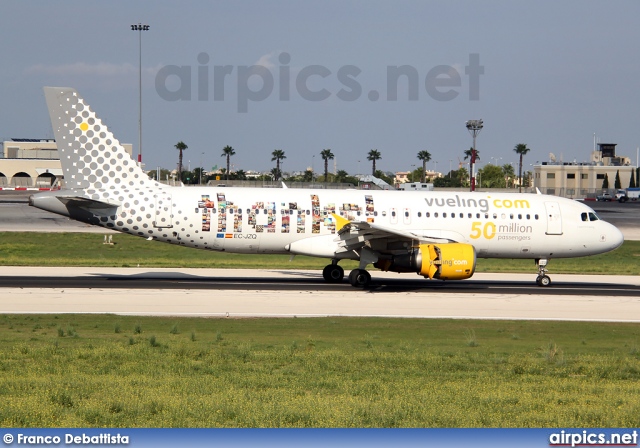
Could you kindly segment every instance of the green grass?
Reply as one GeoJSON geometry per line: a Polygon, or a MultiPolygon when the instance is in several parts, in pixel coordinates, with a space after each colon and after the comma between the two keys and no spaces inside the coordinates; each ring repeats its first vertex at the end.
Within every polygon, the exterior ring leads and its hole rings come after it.
{"type": "Polygon", "coordinates": [[[640,426],[640,326],[635,324],[552,322],[334,318],[314,319],[187,319],[98,315],[6,315],[0,317],[0,426],[7,427],[634,427],[640,426]],[[172,331],[177,326],[185,331],[172,331]]]}
{"type": "MultiPolygon", "coordinates": [[[[69,233],[20,233],[6,232],[0,234],[0,265],[9,266],[81,266],[205,268],[300,269],[322,269],[327,263],[326,259],[298,256],[291,262],[289,255],[249,255],[212,252],[171,245],[124,234],[114,235],[115,246],[103,245],[103,236],[99,234],[69,233]]],[[[619,249],[607,254],[574,259],[553,259],[548,266],[552,273],[565,273],[621,275],[640,275],[640,241],[626,241],[619,249]]],[[[520,260],[478,259],[476,272],[535,272],[535,266],[532,260],[520,260]]],[[[340,264],[347,270],[357,267],[357,262],[344,261],[340,264]]]]}
{"type": "MultiPolygon", "coordinates": [[[[8,427],[555,427],[640,427],[640,326],[636,324],[335,318],[317,319],[186,319],[97,315],[0,315],[0,426],[8,427]]],[[[322,269],[327,260],[304,257],[242,255],[199,251],[117,234],[114,246],[105,246],[99,234],[0,233],[0,264],[24,266],[112,266],[322,269]]],[[[640,275],[640,242],[630,241],[610,254],[571,260],[552,260],[551,272],[640,275]]],[[[478,272],[532,272],[535,268],[530,260],[478,260],[478,272]]],[[[347,270],[356,263],[341,262],[347,270]]]]}

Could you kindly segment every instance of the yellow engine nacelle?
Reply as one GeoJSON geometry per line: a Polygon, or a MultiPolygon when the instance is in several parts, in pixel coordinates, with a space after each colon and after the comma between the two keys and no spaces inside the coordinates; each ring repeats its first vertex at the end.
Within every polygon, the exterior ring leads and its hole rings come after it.
{"type": "Polygon", "coordinates": [[[416,260],[416,265],[419,269],[418,273],[431,279],[450,280],[460,280],[469,278],[474,274],[476,263],[476,254],[475,249],[472,245],[459,243],[447,243],[445,244],[423,244],[419,245],[416,260]]]}

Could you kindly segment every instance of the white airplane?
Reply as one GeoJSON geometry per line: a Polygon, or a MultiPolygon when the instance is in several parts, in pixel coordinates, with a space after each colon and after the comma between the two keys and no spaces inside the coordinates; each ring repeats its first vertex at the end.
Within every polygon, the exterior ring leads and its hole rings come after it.
{"type": "Polygon", "coordinates": [[[623,236],[616,227],[599,219],[594,211],[582,203],[559,197],[536,194],[466,192],[418,192],[306,189],[277,189],[167,186],[150,179],[73,88],[44,87],[45,95],[60,155],[65,182],[64,190],[39,193],[31,197],[30,205],[84,222],[155,240],[199,249],[237,253],[305,255],[330,259],[322,274],[327,282],[342,282],[345,270],[337,264],[342,259],[358,260],[360,265],[347,277],[354,287],[367,287],[372,279],[366,268],[369,264],[384,271],[413,272],[430,279],[457,280],[470,278],[474,273],[477,258],[533,259],[537,265],[539,286],[550,285],[546,267],[549,259],[587,256],[611,251],[623,244],[623,236]]]}

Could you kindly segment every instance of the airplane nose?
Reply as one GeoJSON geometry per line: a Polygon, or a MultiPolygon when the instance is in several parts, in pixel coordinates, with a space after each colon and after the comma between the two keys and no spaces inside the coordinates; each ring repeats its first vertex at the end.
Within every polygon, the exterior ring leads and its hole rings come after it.
{"type": "Polygon", "coordinates": [[[611,250],[615,249],[622,245],[624,241],[624,237],[622,233],[618,228],[614,226],[609,224],[609,228],[606,233],[605,237],[606,239],[606,243],[610,246],[611,250]]]}

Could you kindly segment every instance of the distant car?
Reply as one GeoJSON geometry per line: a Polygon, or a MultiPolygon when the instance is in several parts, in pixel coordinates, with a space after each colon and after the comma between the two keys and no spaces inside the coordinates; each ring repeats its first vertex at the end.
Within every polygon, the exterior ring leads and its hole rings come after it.
{"type": "Polygon", "coordinates": [[[602,195],[598,195],[596,198],[597,201],[611,201],[615,198],[609,193],[603,193],[602,195]]]}

